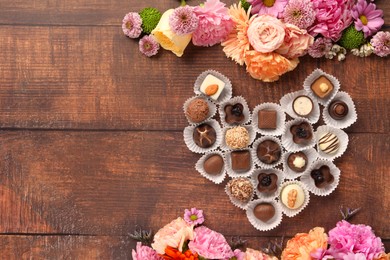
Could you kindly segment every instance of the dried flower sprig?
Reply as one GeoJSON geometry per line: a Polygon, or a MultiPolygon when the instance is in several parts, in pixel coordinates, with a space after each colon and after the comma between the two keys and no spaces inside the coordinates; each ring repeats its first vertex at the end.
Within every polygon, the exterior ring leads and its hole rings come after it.
{"type": "Polygon", "coordinates": [[[238,236],[233,236],[232,238],[231,236],[230,242],[231,243],[229,243],[232,249],[233,250],[241,248],[244,248],[247,241],[248,240],[244,240],[240,237],[238,236]]]}
{"type": "Polygon", "coordinates": [[[263,247],[262,250],[264,253],[275,256],[275,257],[280,258],[284,247],[284,237],[283,235],[280,239],[280,241],[277,237],[275,240],[270,240],[268,243],[267,247],[263,247]]]}
{"type": "Polygon", "coordinates": [[[344,207],[342,206],[340,206],[340,212],[343,220],[348,220],[358,213],[361,209],[362,208],[351,209],[353,208],[348,208],[348,207],[344,209],[344,207]]]}
{"type": "Polygon", "coordinates": [[[130,237],[135,240],[140,242],[145,245],[149,245],[150,246],[153,240],[153,234],[152,230],[143,230],[142,228],[138,228],[134,230],[134,232],[129,234],[130,237]]]}

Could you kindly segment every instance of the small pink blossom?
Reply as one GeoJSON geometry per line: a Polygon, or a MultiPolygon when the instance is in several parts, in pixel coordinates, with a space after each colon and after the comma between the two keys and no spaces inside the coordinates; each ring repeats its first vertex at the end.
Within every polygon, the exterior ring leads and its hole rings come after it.
{"type": "Polygon", "coordinates": [[[146,260],[144,259],[153,260],[163,260],[163,258],[158,255],[156,251],[151,248],[147,246],[143,246],[141,242],[138,242],[136,246],[136,250],[133,249],[132,252],[132,256],[133,260],[146,260]]]}
{"type": "Polygon", "coordinates": [[[281,16],[286,5],[288,1],[289,0],[248,0],[246,1],[252,5],[251,14],[265,15],[265,14],[281,18],[281,16]]]}
{"type": "Polygon", "coordinates": [[[196,30],[199,20],[195,13],[193,11],[193,7],[189,6],[185,5],[187,6],[182,6],[175,9],[173,13],[170,15],[169,20],[170,27],[173,32],[179,35],[187,34],[191,33],[196,30]]]}
{"type": "Polygon", "coordinates": [[[142,21],[142,20],[139,14],[135,12],[131,12],[127,14],[126,14],[122,21],[122,27],[123,33],[127,36],[131,38],[138,38],[142,32],[142,27],[141,29],[142,21]]]}
{"type": "Polygon", "coordinates": [[[320,58],[327,54],[331,49],[332,47],[332,43],[331,39],[327,38],[320,37],[315,40],[313,44],[309,47],[308,52],[309,55],[314,58],[320,58]]]}
{"type": "Polygon", "coordinates": [[[312,36],[308,34],[306,30],[303,30],[294,25],[290,24],[286,24],[286,31],[285,29],[286,35],[283,44],[275,51],[279,53],[290,59],[296,58],[305,55],[309,47],[313,44],[314,40],[312,36]]]}
{"type": "Polygon", "coordinates": [[[153,56],[157,54],[160,47],[159,43],[158,43],[152,35],[145,35],[139,42],[139,48],[140,52],[149,57],[153,56]]]}
{"type": "Polygon", "coordinates": [[[374,49],[374,53],[379,56],[381,57],[385,57],[389,55],[390,53],[390,32],[387,32],[381,31],[377,33],[376,33],[371,40],[371,44],[374,49]]]}
{"type": "Polygon", "coordinates": [[[302,29],[306,29],[313,24],[315,20],[316,14],[313,8],[313,4],[312,4],[311,0],[290,0],[286,6],[283,13],[283,18],[285,23],[289,23],[295,25],[300,28],[302,29]]]}
{"type": "Polygon", "coordinates": [[[356,20],[354,22],[356,30],[363,31],[366,38],[372,35],[380,29],[384,23],[383,16],[383,11],[376,9],[376,5],[372,3],[367,3],[366,0],[358,0],[357,4],[353,7],[352,12],[352,17],[356,20]]]}
{"type": "Polygon", "coordinates": [[[191,208],[191,210],[186,209],[185,208],[184,219],[188,224],[195,225],[202,224],[204,221],[203,211],[195,208],[191,208]]]}

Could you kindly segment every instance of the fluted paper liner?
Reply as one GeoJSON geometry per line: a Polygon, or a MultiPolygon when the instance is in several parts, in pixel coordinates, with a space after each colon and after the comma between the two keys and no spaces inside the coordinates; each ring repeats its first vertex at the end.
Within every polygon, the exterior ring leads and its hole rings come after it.
{"type": "Polygon", "coordinates": [[[283,162],[283,156],[284,152],[282,144],[279,138],[278,138],[271,136],[264,136],[258,139],[254,142],[251,150],[252,156],[256,165],[260,167],[260,168],[267,169],[273,168],[279,165],[283,162]],[[270,140],[275,142],[279,145],[281,150],[281,154],[279,160],[272,164],[268,164],[261,162],[257,155],[257,149],[259,144],[266,140],[270,140]]]}
{"type": "MultiPolygon", "coordinates": [[[[232,204],[237,207],[241,209],[245,210],[250,202],[253,200],[255,192],[255,187],[253,182],[254,181],[249,178],[245,178],[247,179],[252,183],[253,191],[251,196],[249,200],[246,202],[241,201],[235,198],[230,192],[229,188],[227,183],[225,187],[225,192],[228,196],[232,204]]],[[[237,176],[236,178],[232,178],[232,180],[235,179],[239,178],[237,176]]]]}
{"type": "Polygon", "coordinates": [[[305,172],[305,173],[301,178],[302,183],[306,186],[309,191],[316,195],[321,196],[326,196],[332,193],[337,187],[339,183],[340,175],[340,171],[336,166],[335,164],[330,161],[326,160],[318,160],[312,164],[309,170],[305,172]],[[329,167],[330,171],[334,178],[334,181],[330,184],[322,188],[318,188],[315,184],[314,180],[311,176],[311,171],[319,168],[324,165],[326,165],[329,167]]]}
{"type": "Polygon", "coordinates": [[[261,104],[256,106],[253,111],[252,116],[252,125],[254,130],[258,133],[265,135],[279,136],[283,134],[285,127],[286,115],[284,111],[281,106],[275,103],[263,103],[261,104]],[[258,112],[262,110],[275,110],[277,114],[277,128],[275,129],[260,129],[258,126],[258,112]]]}
{"type": "Polygon", "coordinates": [[[268,198],[263,198],[261,199],[255,200],[249,203],[246,210],[246,214],[249,221],[257,230],[262,231],[268,231],[273,229],[277,227],[281,222],[283,217],[282,213],[282,209],[280,205],[274,200],[276,199],[268,198]],[[254,214],[254,208],[261,203],[269,203],[273,205],[275,209],[275,214],[273,218],[266,222],[264,222],[257,218],[254,214]]]}
{"type": "Polygon", "coordinates": [[[219,112],[221,122],[224,127],[229,126],[242,125],[246,124],[251,121],[252,117],[251,116],[250,110],[246,100],[241,96],[236,96],[225,102],[221,103],[218,110],[219,112]],[[239,123],[229,124],[225,121],[226,114],[224,109],[226,105],[233,105],[238,103],[240,103],[242,104],[244,109],[243,110],[244,119],[243,121],[239,123]]]}
{"type": "Polygon", "coordinates": [[[305,90],[300,90],[300,91],[289,93],[282,97],[280,101],[281,106],[284,111],[293,118],[304,118],[308,120],[311,124],[316,124],[320,117],[320,109],[317,101],[310,96],[308,94],[305,90]],[[307,96],[312,99],[313,104],[313,108],[310,114],[306,117],[301,116],[295,113],[294,109],[293,108],[293,102],[297,97],[303,95],[307,96]]]}
{"type": "Polygon", "coordinates": [[[341,156],[346,150],[348,146],[349,139],[348,136],[343,130],[335,128],[325,125],[318,127],[316,132],[315,133],[316,142],[317,146],[317,150],[320,158],[321,158],[333,161],[335,159],[341,156]],[[327,154],[320,150],[318,142],[322,135],[327,133],[332,133],[334,134],[338,137],[340,146],[336,153],[332,154],[327,154]]]}
{"type": "Polygon", "coordinates": [[[295,152],[305,150],[311,148],[316,144],[315,133],[312,126],[308,120],[306,119],[301,118],[297,118],[297,119],[289,121],[286,124],[285,132],[282,136],[282,142],[283,146],[287,151],[291,152],[295,152]],[[303,122],[305,122],[309,124],[312,131],[313,135],[312,139],[306,144],[298,144],[294,143],[292,132],[291,134],[290,129],[293,125],[297,125],[303,122]]]}
{"type": "Polygon", "coordinates": [[[215,120],[211,119],[202,123],[206,123],[213,127],[216,133],[216,140],[214,144],[211,147],[207,148],[202,148],[195,144],[194,140],[193,139],[193,133],[196,126],[194,125],[187,126],[184,130],[183,133],[185,143],[190,151],[197,153],[203,154],[217,149],[221,143],[222,139],[222,132],[219,123],[215,120]]]}
{"type": "Polygon", "coordinates": [[[249,136],[249,141],[247,146],[239,149],[233,148],[227,145],[226,142],[225,138],[227,130],[231,129],[238,126],[231,126],[222,128],[222,141],[221,146],[220,148],[225,151],[234,150],[243,150],[248,149],[248,147],[252,144],[256,137],[256,134],[251,125],[239,125],[242,127],[246,128],[248,132],[249,136]]]}
{"type": "Polygon", "coordinates": [[[226,161],[225,157],[223,153],[218,151],[213,151],[215,152],[211,152],[204,155],[199,159],[195,166],[195,168],[202,176],[216,184],[218,184],[222,183],[226,176],[226,161]],[[224,164],[222,169],[220,173],[216,175],[209,174],[205,171],[203,166],[205,161],[211,156],[216,154],[219,155],[222,157],[224,164]]]}
{"type": "Polygon", "coordinates": [[[199,95],[195,96],[194,96],[186,100],[183,106],[183,110],[186,117],[188,121],[191,125],[197,125],[201,124],[206,121],[210,119],[216,115],[217,109],[216,105],[211,100],[206,98],[202,96],[197,96],[199,95]],[[188,107],[192,100],[197,99],[199,99],[197,98],[205,100],[207,102],[209,109],[209,113],[206,119],[201,122],[198,123],[194,122],[188,117],[186,112],[188,107]]]}
{"type": "Polygon", "coordinates": [[[248,171],[242,172],[237,172],[232,169],[231,158],[231,152],[234,152],[231,150],[225,153],[226,164],[226,168],[228,176],[232,177],[230,178],[245,177],[250,177],[255,169],[255,165],[254,162],[250,149],[243,149],[241,150],[233,150],[235,151],[239,151],[248,150],[250,155],[251,162],[250,163],[250,168],[248,171]]]}
{"type": "Polygon", "coordinates": [[[219,97],[215,102],[218,104],[228,101],[232,96],[232,86],[231,82],[227,77],[220,73],[214,70],[207,70],[200,74],[196,80],[194,86],[194,92],[199,95],[206,96],[200,91],[200,87],[206,77],[210,74],[218,78],[224,82],[225,86],[219,97]]]}
{"type": "Polygon", "coordinates": [[[310,169],[311,165],[317,160],[318,156],[318,155],[317,151],[313,148],[311,148],[301,151],[302,152],[306,155],[307,159],[307,165],[305,171],[301,172],[297,172],[291,169],[288,165],[288,157],[294,152],[289,152],[284,155],[284,171],[286,179],[291,179],[289,180],[295,179],[301,176],[310,169]]]}
{"type": "Polygon", "coordinates": [[[310,199],[310,195],[309,192],[306,187],[302,182],[298,181],[285,181],[279,188],[278,193],[279,195],[278,196],[279,202],[282,208],[283,213],[287,216],[289,217],[293,217],[300,213],[309,203],[310,199]],[[305,195],[304,202],[300,208],[295,209],[291,209],[284,205],[282,202],[281,197],[280,199],[281,192],[283,189],[285,187],[290,184],[295,184],[299,185],[302,189],[305,195]]]}
{"type": "Polygon", "coordinates": [[[320,69],[316,69],[306,78],[303,85],[304,85],[304,89],[308,92],[309,96],[315,101],[325,106],[326,104],[332,100],[338,91],[340,87],[340,83],[338,79],[331,75],[326,73],[320,69]],[[328,96],[324,98],[320,98],[314,94],[311,88],[312,83],[320,77],[321,76],[325,76],[332,84],[334,88],[333,88],[332,92],[328,96]]]}
{"type": "Polygon", "coordinates": [[[284,176],[283,172],[277,169],[257,169],[253,172],[252,177],[252,179],[254,183],[255,187],[255,191],[258,197],[261,198],[274,198],[278,196],[278,190],[281,184],[284,180],[284,176]],[[261,173],[265,173],[269,174],[273,173],[277,175],[278,179],[277,184],[277,188],[274,192],[270,193],[266,192],[261,192],[257,189],[258,183],[259,185],[258,177],[261,173]]]}
{"type": "Polygon", "coordinates": [[[357,114],[355,106],[353,101],[349,94],[345,92],[339,91],[335,96],[326,106],[323,111],[323,116],[324,122],[328,125],[333,127],[342,129],[346,128],[350,126],[357,121],[357,114]],[[339,120],[333,119],[330,115],[328,111],[331,102],[335,101],[337,100],[342,101],[346,103],[348,107],[348,113],[344,118],[339,120]]]}

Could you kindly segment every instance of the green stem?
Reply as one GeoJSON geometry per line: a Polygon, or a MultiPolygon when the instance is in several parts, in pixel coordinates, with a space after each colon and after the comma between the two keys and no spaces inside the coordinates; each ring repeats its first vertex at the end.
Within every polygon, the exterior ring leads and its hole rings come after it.
{"type": "Polygon", "coordinates": [[[186,5],[186,1],[185,0],[181,0],[181,6],[185,6],[186,5]]]}

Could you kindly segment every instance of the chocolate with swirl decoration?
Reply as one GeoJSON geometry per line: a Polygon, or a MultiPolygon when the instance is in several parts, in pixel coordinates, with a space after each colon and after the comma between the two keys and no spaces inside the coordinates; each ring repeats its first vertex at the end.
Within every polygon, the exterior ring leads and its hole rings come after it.
{"type": "Polygon", "coordinates": [[[319,140],[319,146],[320,150],[327,154],[333,154],[337,152],[340,146],[340,142],[338,138],[335,134],[329,132],[322,135],[319,140]]]}

